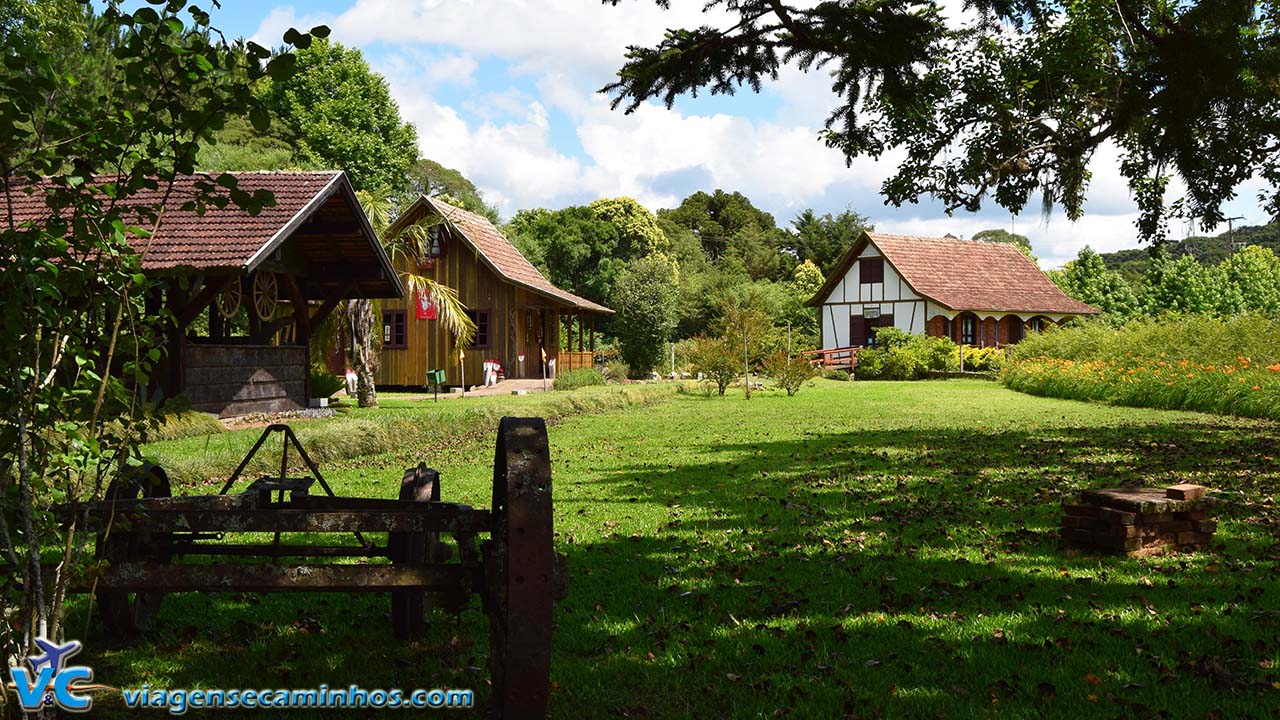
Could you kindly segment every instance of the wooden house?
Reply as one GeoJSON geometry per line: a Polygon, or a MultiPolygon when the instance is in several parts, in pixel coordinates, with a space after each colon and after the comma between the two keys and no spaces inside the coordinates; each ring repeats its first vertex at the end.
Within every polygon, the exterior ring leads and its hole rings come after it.
{"type": "MultiPolygon", "coordinates": [[[[161,289],[145,301],[153,312],[167,306],[178,320],[168,331],[158,381],[166,396],[185,395],[195,409],[225,416],[306,409],[310,397],[308,334],[346,298],[399,298],[404,291],[344,172],[319,172],[235,172],[239,189],[251,193],[266,189],[274,195],[274,204],[253,215],[231,203],[222,208],[206,203],[202,214],[186,204],[198,196],[197,188],[215,186],[215,177],[203,174],[181,176],[175,181],[159,228],[149,239],[133,241],[145,274],[162,279],[161,289]]],[[[15,194],[18,220],[40,221],[49,213],[38,187],[32,194],[15,194]]],[[[160,203],[163,187],[130,196],[139,209],[160,203]]]]}
{"type": "Polygon", "coordinates": [[[459,349],[450,334],[439,324],[431,298],[421,296],[382,302],[382,342],[381,367],[375,382],[388,386],[425,386],[428,370],[444,369],[448,386],[482,384],[484,362],[497,361],[508,378],[537,378],[593,365],[596,318],[614,311],[561,289],[546,279],[486,218],[425,195],[411,204],[387,232],[391,238],[413,223],[429,221],[430,256],[412,259],[396,257],[397,271],[417,273],[453,289],[476,325],[476,337],[470,347],[459,349]]]}
{"type": "Polygon", "coordinates": [[[1028,332],[1075,317],[1096,314],[1100,311],[1063,293],[1036,265],[1012,244],[960,240],[954,237],[932,238],[864,232],[843,256],[819,290],[806,304],[820,309],[822,346],[825,350],[875,345],[875,329],[892,326],[911,333],[948,337],[958,343],[977,347],[1000,346],[1018,342],[1028,332]]]}

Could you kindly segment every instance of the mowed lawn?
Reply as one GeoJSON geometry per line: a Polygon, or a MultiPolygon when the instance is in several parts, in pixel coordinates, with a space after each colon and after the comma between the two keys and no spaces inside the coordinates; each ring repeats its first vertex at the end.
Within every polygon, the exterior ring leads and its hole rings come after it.
{"type": "MultiPolygon", "coordinates": [[[[1077,717],[1262,718],[1280,715],[1280,506],[1280,425],[1187,413],[1109,407],[1021,395],[987,381],[818,383],[791,398],[772,391],[751,398],[678,395],[668,402],[564,419],[551,427],[558,549],[569,556],[571,585],[557,612],[551,715],[560,718],[631,717],[1077,717]],[[1215,490],[1220,544],[1210,552],[1144,560],[1065,554],[1056,541],[1061,504],[1083,487],[1200,482],[1215,490]]],[[[147,643],[113,648],[92,624],[85,651],[100,680],[117,686],[218,687],[472,687],[485,699],[487,627],[476,600],[458,620],[440,614],[429,641],[404,646],[393,641],[383,595],[172,595],[147,643]]],[[[411,447],[326,474],[339,493],[393,496],[401,467],[417,457],[442,470],[445,499],[489,505],[492,438],[434,452],[411,447]]]]}

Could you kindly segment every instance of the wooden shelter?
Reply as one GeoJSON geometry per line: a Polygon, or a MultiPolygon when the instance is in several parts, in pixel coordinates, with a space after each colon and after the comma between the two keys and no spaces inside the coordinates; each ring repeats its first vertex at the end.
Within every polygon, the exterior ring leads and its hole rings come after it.
{"type": "MultiPolygon", "coordinates": [[[[151,237],[131,242],[142,257],[143,273],[163,279],[162,289],[146,299],[152,313],[166,306],[178,321],[167,332],[164,358],[156,380],[167,396],[186,395],[194,409],[226,416],[305,409],[310,395],[308,339],[312,331],[346,298],[399,298],[404,290],[357,200],[349,178],[341,171],[317,172],[235,172],[239,189],[251,193],[265,189],[273,194],[275,203],[254,215],[230,203],[221,208],[206,202],[201,215],[191,202],[201,194],[196,190],[216,185],[216,177],[203,174],[179,176],[169,196],[161,224],[151,237]]],[[[48,212],[40,192],[20,197],[15,214],[21,219],[37,219],[48,212]]],[[[129,200],[140,208],[160,204],[163,189],[141,191],[129,200]]]]}
{"type": "Polygon", "coordinates": [[[506,377],[537,378],[552,376],[551,368],[542,359],[553,360],[556,373],[593,366],[595,319],[614,311],[554,286],[484,217],[424,195],[407,208],[387,232],[392,238],[414,223],[437,220],[429,226],[430,248],[427,258],[396,258],[397,271],[418,273],[455,290],[477,326],[475,342],[460,352],[452,336],[439,324],[431,298],[420,296],[382,303],[382,352],[377,384],[395,386],[425,386],[427,370],[444,369],[448,386],[482,384],[485,361],[499,362],[506,377]]]}

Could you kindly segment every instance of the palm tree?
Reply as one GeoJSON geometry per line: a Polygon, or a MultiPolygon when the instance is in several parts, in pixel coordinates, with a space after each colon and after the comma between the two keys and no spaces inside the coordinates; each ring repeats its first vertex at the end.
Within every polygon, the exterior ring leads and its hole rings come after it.
{"type": "MultiPolygon", "coordinates": [[[[406,228],[393,237],[384,237],[394,219],[392,203],[384,196],[361,191],[357,195],[374,231],[382,241],[394,267],[417,268],[417,258],[426,257],[429,244],[428,228],[444,221],[440,218],[425,219],[406,228]]],[[[357,398],[359,407],[377,407],[377,400],[374,376],[378,369],[377,337],[373,330],[377,313],[374,301],[367,299],[347,300],[346,313],[351,333],[353,364],[357,374],[357,398]]],[[[454,338],[459,347],[465,347],[473,341],[475,324],[466,313],[466,309],[453,289],[412,271],[401,271],[401,280],[412,298],[421,293],[433,300],[437,308],[439,321],[454,338]]]]}

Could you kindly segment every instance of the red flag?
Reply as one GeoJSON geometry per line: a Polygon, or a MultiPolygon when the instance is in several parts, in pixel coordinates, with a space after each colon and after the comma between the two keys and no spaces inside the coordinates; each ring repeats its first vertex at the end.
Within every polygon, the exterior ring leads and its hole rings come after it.
{"type": "Polygon", "coordinates": [[[438,319],[438,311],[434,300],[424,292],[419,292],[416,305],[416,318],[419,320],[426,320],[433,321],[438,319]]]}

